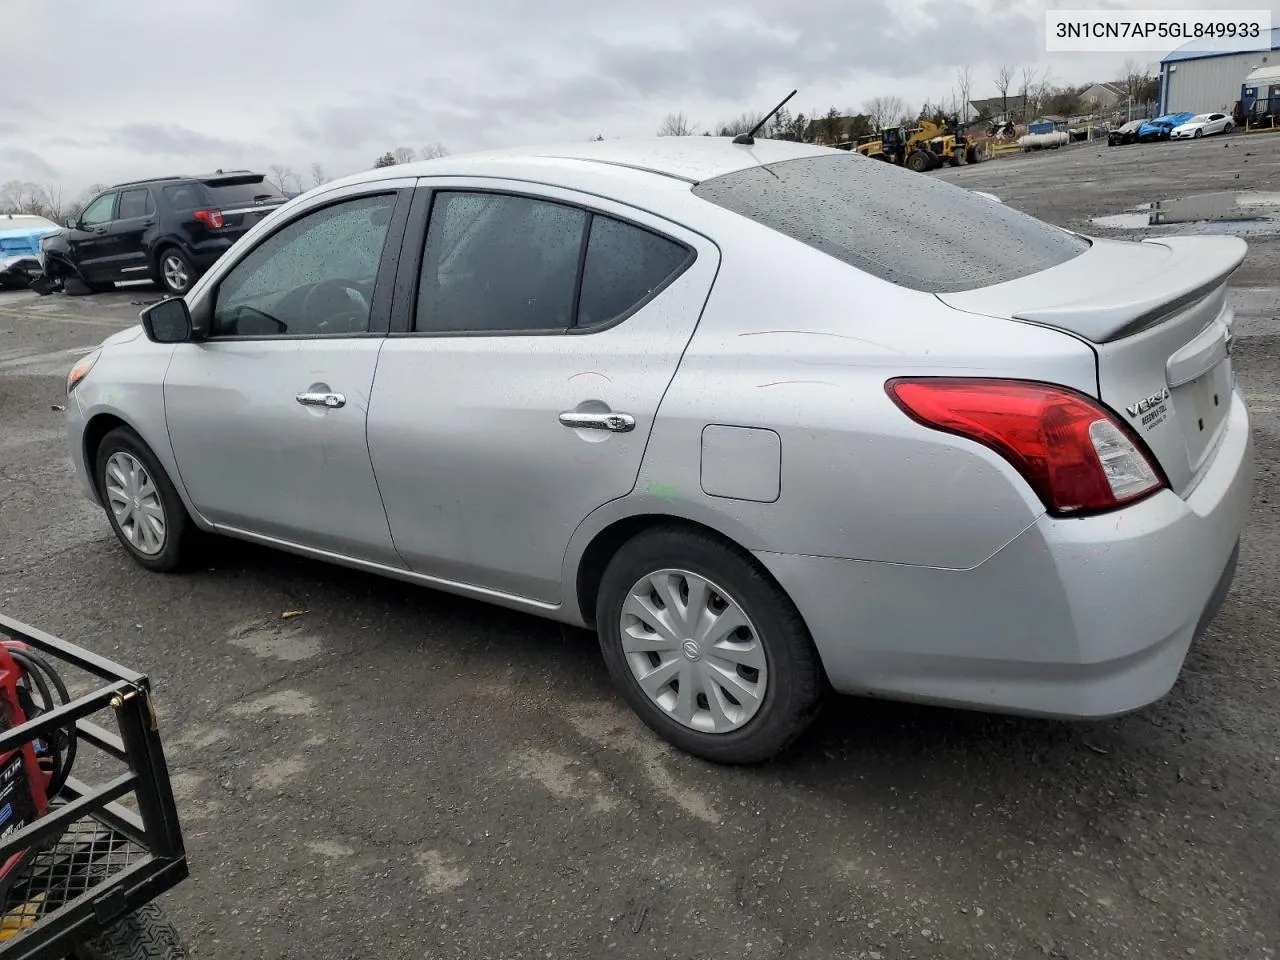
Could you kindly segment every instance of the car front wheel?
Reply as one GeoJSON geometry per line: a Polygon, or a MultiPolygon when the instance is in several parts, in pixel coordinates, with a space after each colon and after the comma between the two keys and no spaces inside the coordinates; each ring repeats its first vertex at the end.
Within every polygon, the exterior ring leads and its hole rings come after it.
{"type": "Polygon", "coordinates": [[[661,527],[641,534],[623,546],[607,567],[602,579],[597,624],[603,657],[617,689],[647,725],[661,737],[689,754],[720,763],[756,763],[774,757],[810,726],[825,696],[825,678],[805,623],[787,595],[745,553],[699,531],[661,527]]]}
{"type": "Polygon", "coordinates": [[[196,531],[176,490],[154,454],[134,431],[126,427],[118,427],[107,434],[99,445],[95,459],[97,484],[109,521],[118,538],[136,562],[148,570],[168,573],[181,567],[188,553],[196,531]]]}

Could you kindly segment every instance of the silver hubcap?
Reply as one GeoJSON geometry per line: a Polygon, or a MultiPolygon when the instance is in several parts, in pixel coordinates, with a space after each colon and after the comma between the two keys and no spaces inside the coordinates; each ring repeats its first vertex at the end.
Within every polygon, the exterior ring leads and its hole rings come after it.
{"type": "Polygon", "coordinates": [[[642,578],[629,591],[621,613],[621,637],[625,658],[642,691],[665,713],[684,726],[706,733],[726,733],[741,728],[757,713],[764,700],[768,679],[766,654],[753,625],[740,606],[714,583],[694,573],[666,568],[642,578]]]}
{"type": "Polygon", "coordinates": [[[162,268],[167,283],[174,289],[185,290],[189,279],[185,265],[181,259],[175,256],[164,257],[162,268]]]}
{"type": "Polygon", "coordinates": [[[131,454],[121,451],[110,455],[106,465],[106,491],[109,506],[123,535],[134,548],[146,555],[157,555],[165,546],[166,518],[158,490],[144,466],[131,454]]]}

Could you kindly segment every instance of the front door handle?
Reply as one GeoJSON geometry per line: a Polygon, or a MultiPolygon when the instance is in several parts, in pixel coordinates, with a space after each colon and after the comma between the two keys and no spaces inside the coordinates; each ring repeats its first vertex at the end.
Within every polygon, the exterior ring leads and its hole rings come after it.
{"type": "Polygon", "coordinates": [[[342,394],[329,392],[303,392],[296,395],[295,400],[302,405],[315,406],[320,406],[328,408],[339,408],[344,406],[346,401],[342,394]]]}
{"type": "Polygon", "coordinates": [[[576,429],[595,429],[621,433],[633,430],[635,425],[635,420],[631,415],[620,413],[591,413],[567,412],[561,414],[559,418],[562,425],[576,429]]]}

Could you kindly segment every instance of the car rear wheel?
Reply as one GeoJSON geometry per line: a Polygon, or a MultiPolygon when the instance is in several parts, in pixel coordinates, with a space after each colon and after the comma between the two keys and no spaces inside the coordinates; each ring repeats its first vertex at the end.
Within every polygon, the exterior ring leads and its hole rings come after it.
{"type": "Polygon", "coordinates": [[[159,260],[159,281],[166,291],[175,296],[183,296],[189,291],[196,277],[196,273],[189,259],[178,248],[167,248],[161,254],[159,260]]]}
{"type": "Polygon", "coordinates": [[[135,561],[145,568],[157,572],[169,572],[181,568],[190,551],[191,543],[197,533],[176,490],[156,457],[136,433],[127,427],[119,427],[106,434],[96,451],[95,460],[97,486],[112,529],[135,561]]]}
{"type": "Polygon", "coordinates": [[[755,763],[774,757],[810,726],[826,693],[824,673],[802,618],[787,595],[746,554],[703,532],[661,527],[638,535],[621,549],[606,568],[601,584],[597,623],[603,657],[615,685],[629,705],[655,733],[685,752],[720,763],[755,763]]]}

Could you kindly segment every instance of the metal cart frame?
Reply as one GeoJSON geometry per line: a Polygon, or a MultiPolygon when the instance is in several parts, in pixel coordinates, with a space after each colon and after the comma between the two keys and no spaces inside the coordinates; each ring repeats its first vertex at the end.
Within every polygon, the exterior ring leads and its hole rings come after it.
{"type": "Polygon", "coordinates": [[[0,735],[0,751],[9,750],[74,722],[80,747],[91,746],[127,765],[129,771],[94,786],[72,776],[46,815],[0,842],[0,864],[22,849],[41,848],[3,898],[4,915],[38,900],[33,923],[0,944],[0,959],[12,960],[61,960],[120,919],[174,887],[188,876],[188,863],[147,676],[0,614],[0,635],[24,643],[58,664],[69,664],[103,681],[103,686],[0,735]],[[86,718],[109,708],[117,718],[118,735],[86,718]],[[137,814],[117,802],[131,793],[136,798],[137,814]]]}

